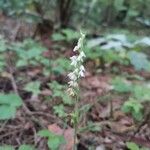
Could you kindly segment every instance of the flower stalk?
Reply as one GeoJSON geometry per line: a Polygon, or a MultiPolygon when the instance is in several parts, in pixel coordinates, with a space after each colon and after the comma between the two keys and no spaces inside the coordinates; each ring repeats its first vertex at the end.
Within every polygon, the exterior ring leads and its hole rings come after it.
{"type": "Polygon", "coordinates": [[[79,39],[77,44],[74,48],[73,51],[77,53],[77,54],[69,58],[71,59],[72,72],[69,73],[68,76],[70,80],[68,83],[69,87],[67,91],[68,91],[69,95],[75,99],[75,104],[73,113],[71,115],[71,121],[74,127],[74,146],[73,150],[76,150],[77,148],[76,144],[77,134],[79,119],[80,115],[79,110],[79,87],[78,82],[81,77],[85,77],[85,69],[83,65],[84,58],[86,57],[86,56],[82,49],[83,49],[83,43],[85,36],[86,35],[81,32],[81,37],[79,39]]]}

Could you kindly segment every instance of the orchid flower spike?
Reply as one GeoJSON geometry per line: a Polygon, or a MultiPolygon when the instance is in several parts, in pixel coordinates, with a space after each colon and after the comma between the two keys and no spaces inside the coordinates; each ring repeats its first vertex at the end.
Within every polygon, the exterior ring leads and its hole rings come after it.
{"type": "Polygon", "coordinates": [[[69,87],[68,91],[69,93],[69,95],[74,95],[73,93],[75,88],[79,87],[78,86],[78,81],[81,77],[85,77],[85,69],[83,65],[84,58],[86,57],[86,56],[82,49],[85,36],[85,34],[81,32],[80,31],[81,36],[78,41],[76,46],[74,47],[73,51],[78,51],[78,56],[77,54],[71,57],[70,56],[71,64],[72,68],[73,68],[72,72],[69,73],[68,76],[70,80],[68,83],[69,87]]]}

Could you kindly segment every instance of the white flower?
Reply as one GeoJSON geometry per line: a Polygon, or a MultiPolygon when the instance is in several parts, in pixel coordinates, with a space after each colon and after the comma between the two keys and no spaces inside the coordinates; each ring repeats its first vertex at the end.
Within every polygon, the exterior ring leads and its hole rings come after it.
{"type": "Polygon", "coordinates": [[[68,83],[70,87],[78,87],[78,83],[75,81],[69,81],[68,83]]]}
{"type": "Polygon", "coordinates": [[[76,51],[80,49],[80,45],[78,45],[74,47],[73,51],[76,51]]]}
{"type": "Polygon", "coordinates": [[[80,71],[85,71],[85,69],[83,65],[80,66],[80,71]]]}
{"type": "Polygon", "coordinates": [[[68,77],[71,78],[69,79],[74,81],[77,80],[77,76],[73,73],[75,72],[72,72],[68,74],[68,77]]]}
{"type": "Polygon", "coordinates": [[[79,59],[77,60],[83,62],[83,58],[87,56],[85,54],[82,50],[78,57],[77,59],[79,59]]]}
{"type": "Polygon", "coordinates": [[[79,76],[84,77],[85,77],[85,69],[83,65],[80,66],[79,76]]]}
{"type": "Polygon", "coordinates": [[[68,83],[69,87],[69,91],[71,94],[69,95],[73,95],[74,91],[74,88],[78,87],[78,80],[80,77],[84,77],[85,75],[85,69],[83,65],[82,64],[83,60],[86,56],[84,52],[82,50],[82,46],[85,35],[82,32],[81,34],[81,38],[79,38],[77,45],[73,50],[74,51],[78,51],[79,54],[74,56],[70,57],[71,61],[71,66],[73,66],[73,71],[68,74],[68,76],[70,80],[68,83]]]}
{"type": "Polygon", "coordinates": [[[70,96],[74,96],[75,94],[74,90],[72,88],[68,88],[67,92],[70,96]]]}
{"type": "Polygon", "coordinates": [[[78,62],[77,57],[78,56],[74,56],[70,57],[71,61],[71,65],[76,67],[78,62]]]}

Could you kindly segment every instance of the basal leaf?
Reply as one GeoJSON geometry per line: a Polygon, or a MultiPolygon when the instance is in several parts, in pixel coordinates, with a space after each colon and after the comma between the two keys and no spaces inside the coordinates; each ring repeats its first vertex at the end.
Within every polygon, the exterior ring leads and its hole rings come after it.
{"type": "Polygon", "coordinates": [[[11,146],[5,145],[7,146],[0,146],[0,150],[16,150],[11,146]]]}
{"type": "Polygon", "coordinates": [[[8,105],[0,105],[0,120],[11,119],[9,118],[14,118],[16,113],[16,108],[8,105]]]}
{"type": "Polygon", "coordinates": [[[21,97],[13,93],[7,94],[0,93],[0,102],[1,106],[3,104],[9,105],[14,107],[18,107],[21,106],[22,102],[22,99],[20,98],[21,97]]]}
{"type": "Polygon", "coordinates": [[[29,145],[21,145],[18,150],[35,150],[35,148],[33,146],[29,145]]]}
{"type": "Polygon", "coordinates": [[[138,145],[132,142],[127,142],[126,144],[128,149],[131,150],[140,150],[138,145]]]}

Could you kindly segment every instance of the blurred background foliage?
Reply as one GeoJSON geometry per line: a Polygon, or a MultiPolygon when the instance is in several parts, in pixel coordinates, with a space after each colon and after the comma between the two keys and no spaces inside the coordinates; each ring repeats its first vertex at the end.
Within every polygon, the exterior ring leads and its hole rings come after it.
{"type": "Polygon", "coordinates": [[[96,27],[99,25],[119,25],[117,24],[124,25],[134,25],[150,27],[150,19],[149,21],[150,16],[150,9],[149,0],[81,0],[41,0],[10,0],[1,0],[0,3],[0,8],[5,14],[19,18],[23,18],[27,21],[46,22],[46,21],[50,23],[55,24],[55,27],[65,27],[69,26],[76,27],[82,26],[87,27],[96,27]]]}

